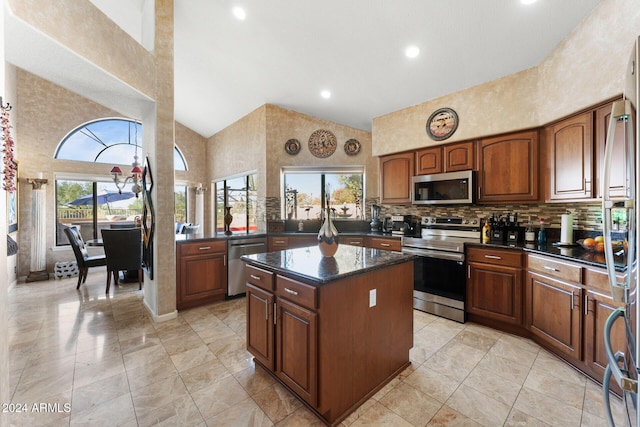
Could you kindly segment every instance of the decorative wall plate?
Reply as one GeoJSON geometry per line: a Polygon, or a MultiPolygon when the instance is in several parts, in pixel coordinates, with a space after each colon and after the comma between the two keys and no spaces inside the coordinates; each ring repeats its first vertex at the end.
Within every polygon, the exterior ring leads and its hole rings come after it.
{"type": "Polygon", "coordinates": [[[456,131],[458,124],[458,115],[452,108],[440,108],[432,113],[428,119],[426,125],[426,132],[433,140],[440,141],[449,138],[456,131]]]}
{"type": "Polygon", "coordinates": [[[296,139],[289,139],[285,144],[285,151],[289,154],[291,155],[295,155],[299,153],[301,146],[300,142],[296,139]]]}
{"type": "Polygon", "coordinates": [[[325,158],[331,156],[335,151],[337,147],[337,140],[334,134],[327,130],[318,129],[312,133],[309,139],[308,146],[311,153],[315,156],[321,158],[325,158]]]}
{"type": "Polygon", "coordinates": [[[358,154],[361,148],[361,145],[359,141],[355,139],[350,139],[345,142],[344,149],[347,155],[354,155],[358,154]]]}

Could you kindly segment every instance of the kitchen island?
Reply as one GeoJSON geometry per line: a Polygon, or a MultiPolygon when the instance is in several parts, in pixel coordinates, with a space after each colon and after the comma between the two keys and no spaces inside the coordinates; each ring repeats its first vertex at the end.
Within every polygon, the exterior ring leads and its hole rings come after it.
{"type": "Polygon", "coordinates": [[[341,245],[334,257],[324,258],[316,246],[243,256],[242,260],[246,261],[247,301],[247,348],[254,356],[255,361],[287,388],[328,425],[336,425],[409,365],[409,351],[413,344],[413,256],[391,251],[345,245],[341,245]]]}

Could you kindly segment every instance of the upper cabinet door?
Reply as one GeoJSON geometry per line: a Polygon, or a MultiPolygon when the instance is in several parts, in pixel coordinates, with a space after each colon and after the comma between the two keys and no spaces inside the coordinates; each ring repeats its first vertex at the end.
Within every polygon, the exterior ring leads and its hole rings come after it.
{"type": "Polygon", "coordinates": [[[474,148],[475,142],[471,141],[467,142],[444,145],[445,171],[447,172],[462,171],[474,169],[474,148]]]}
{"type": "Polygon", "coordinates": [[[439,146],[416,151],[416,175],[423,175],[439,173],[443,172],[442,151],[442,147],[439,146]]]}
{"type": "Polygon", "coordinates": [[[380,198],[382,204],[411,204],[411,181],[414,169],[414,152],[404,153],[380,157],[380,198]]]}
{"type": "MultiPolygon", "coordinates": [[[[626,188],[628,184],[627,179],[628,179],[626,165],[626,157],[624,129],[624,122],[618,122],[615,137],[610,170],[610,193],[611,197],[624,197],[626,188]]],[[[597,175],[595,191],[597,197],[601,198],[603,196],[601,188],[604,170],[604,155],[606,144],[606,140],[611,112],[612,103],[610,103],[595,110],[595,132],[597,168],[597,175]]]]}
{"type": "Polygon", "coordinates": [[[594,194],[595,184],[593,180],[593,145],[592,112],[587,112],[564,120],[546,128],[546,138],[548,146],[550,176],[549,177],[549,196],[551,200],[575,199],[592,198],[594,194]]]}
{"type": "Polygon", "coordinates": [[[539,155],[538,131],[526,131],[493,138],[482,139],[479,145],[478,162],[479,166],[478,177],[478,203],[506,202],[537,201],[539,197],[539,155]]]}

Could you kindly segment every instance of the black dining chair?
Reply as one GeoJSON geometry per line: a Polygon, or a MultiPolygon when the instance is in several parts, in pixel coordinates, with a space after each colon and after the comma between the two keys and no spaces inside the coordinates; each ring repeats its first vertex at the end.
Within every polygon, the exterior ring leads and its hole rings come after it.
{"type": "Polygon", "coordinates": [[[127,229],[105,229],[101,230],[106,259],[107,273],[107,280],[106,293],[109,293],[111,281],[111,276],[113,276],[115,285],[117,285],[120,271],[137,271],[139,285],[139,289],[142,289],[142,236],[140,228],[131,228],[127,229]]]}
{"type": "Polygon", "coordinates": [[[80,233],[79,229],[75,226],[65,227],[64,231],[74,252],[79,273],[77,288],[78,290],[82,282],[85,283],[89,267],[103,266],[106,265],[106,258],[104,254],[98,255],[90,256],[86,248],[86,245],[80,233]]]}

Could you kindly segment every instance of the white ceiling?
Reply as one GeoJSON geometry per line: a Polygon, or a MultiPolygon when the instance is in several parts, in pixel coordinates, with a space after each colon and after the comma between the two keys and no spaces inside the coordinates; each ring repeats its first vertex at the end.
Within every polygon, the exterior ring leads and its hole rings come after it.
{"type": "MultiPolygon", "coordinates": [[[[540,0],[526,7],[518,0],[336,0],[175,0],[175,119],[203,136],[209,137],[267,102],[356,128],[371,130],[372,118],[538,65],[593,9],[600,0],[540,0]],[[416,59],[407,59],[403,50],[410,44],[418,45],[422,52],[416,59]],[[231,12],[233,6],[242,6],[248,15],[245,21],[238,21],[231,12]],[[319,96],[322,89],[331,90],[332,96],[327,100],[319,96]]],[[[149,0],[91,0],[117,23],[139,40],[149,0]]]]}

